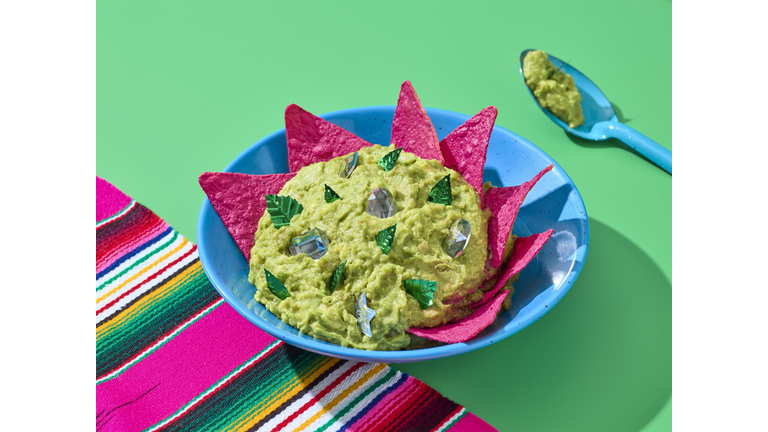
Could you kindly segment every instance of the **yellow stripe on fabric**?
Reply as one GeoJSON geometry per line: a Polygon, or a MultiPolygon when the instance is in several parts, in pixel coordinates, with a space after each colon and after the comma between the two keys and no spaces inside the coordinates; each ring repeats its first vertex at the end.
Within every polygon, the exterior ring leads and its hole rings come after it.
{"type": "Polygon", "coordinates": [[[195,262],[186,269],[161,285],[159,285],[151,292],[135,303],[120,312],[111,319],[100,324],[97,328],[97,339],[107,332],[126,323],[127,321],[144,312],[155,303],[163,300],[172,294],[176,289],[185,284],[191,279],[203,272],[201,264],[197,261],[195,262]]]}
{"type": "Polygon", "coordinates": [[[222,297],[221,299],[200,313],[192,317],[187,323],[173,331],[174,332],[165,337],[158,342],[143,351],[133,360],[100,379],[96,380],[96,385],[109,381],[120,375],[134,365],[138,363],[165,344],[206,315],[225,303],[225,301],[222,297]]]}
{"type": "Polygon", "coordinates": [[[188,242],[188,241],[185,237],[181,243],[181,244],[146,267],[139,272],[132,276],[116,287],[97,299],[95,304],[97,304],[123,287],[129,283],[150,270],[169,257],[176,253],[184,247],[188,242]]]}
{"type": "Polygon", "coordinates": [[[153,303],[163,300],[167,297],[179,286],[192,276],[192,273],[198,273],[203,270],[200,261],[196,262],[163,285],[158,287],[151,293],[121,312],[110,320],[105,322],[97,328],[97,340],[112,329],[124,323],[134,316],[139,314],[153,303]]]}
{"type": "Polygon", "coordinates": [[[251,428],[297,394],[315,381],[323,373],[341,360],[336,358],[320,356],[319,359],[327,362],[317,369],[305,380],[301,376],[297,376],[263,400],[271,403],[265,406],[259,404],[224,429],[224,431],[246,431],[251,428]]]}
{"type": "Polygon", "coordinates": [[[326,406],[321,407],[319,411],[312,417],[306,421],[292,432],[300,432],[309,426],[340,403],[353,392],[364,384],[386,367],[388,366],[384,364],[379,364],[373,368],[360,379],[358,380],[352,385],[346,389],[338,396],[326,406]]]}

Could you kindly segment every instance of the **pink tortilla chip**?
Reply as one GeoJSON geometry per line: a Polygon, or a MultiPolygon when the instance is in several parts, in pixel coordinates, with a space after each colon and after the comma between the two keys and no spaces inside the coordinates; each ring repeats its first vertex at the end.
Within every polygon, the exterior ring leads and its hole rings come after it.
{"type": "Polygon", "coordinates": [[[515,242],[509,259],[502,273],[493,289],[485,293],[482,299],[469,306],[472,308],[478,307],[488,303],[510,278],[524,269],[527,264],[538,254],[553,233],[553,228],[543,233],[536,234],[526,237],[517,238],[515,242]]]}
{"type": "Polygon", "coordinates": [[[469,184],[475,188],[482,199],[483,195],[483,168],[485,164],[488,145],[493,126],[497,115],[497,109],[493,105],[482,110],[452,132],[438,144],[445,161],[445,166],[460,172],[469,184]]]}
{"type": "Polygon", "coordinates": [[[491,302],[478,309],[468,316],[460,321],[431,328],[413,328],[406,330],[415,335],[429,339],[446,343],[456,343],[465,342],[473,338],[483,330],[493,323],[509,290],[504,290],[491,302]]]}
{"type": "Polygon", "coordinates": [[[372,144],[338,126],[312,114],[295,104],[291,104],[285,110],[285,121],[289,169],[293,173],[304,167],[313,163],[325,161],[357,151],[372,144]]]}
{"type": "Polygon", "coordinates": [[[265,194],[278,194],[285,183],[295,176],[295,173],[272,174],[266,175],[252,175],[239,173],[219,172],[205,172],[199,178],[199,183],[230,234],[246,258],[250,260],[250,251],[254,243],[254,235],[257,230],[259,220],[263,215],[266,209],[265,194]]]}
{"type": "Polygon", "coordinates": [[[468,296],[477,291],[476,287],[471,289],[466,293],[462,295],[458,292],[451,295],[440,300],[444,304],[453,304],[458,303],[465,299],[468,296]]]}
{"type": "Polygon", "coordinates": [[[398,148],[402,147],[406,151],[414,154],[424,159],[434,159],[443,164],[445,163],[440,147],[436,131],[430,119],[422,105],[410,81],[406,81],[402,84],[393,120],[391,141],[398,148]]]}
{"type": "Polygon", "coordinates": [[[491,210],[493,215],[489,223],[488,232],[488,246],[492,254],[490,263],[493,268],[498,268],[501,263],[504,250],[518,212],[528,193],[542,176],[553,168],[552,164],[540,172],[531,180],[519,186],[492,188],[484,195],[484,207],[491,210]]]}

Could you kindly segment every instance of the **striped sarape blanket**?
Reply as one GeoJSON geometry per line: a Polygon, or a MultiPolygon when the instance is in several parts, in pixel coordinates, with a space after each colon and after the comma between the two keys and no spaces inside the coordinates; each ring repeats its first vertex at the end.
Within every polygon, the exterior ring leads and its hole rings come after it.
{"type": "Polygon", "coordinates": [[[243,318],[221,298],[207,279],[198,257],[196,246],[170,227],[165,221],[106,181],[97,177],[96,254],[96,431],[420,431],[496,431],[491,426],[420,381],[383,364],[353,362],[315,354],[276,340],[243,318]]]}

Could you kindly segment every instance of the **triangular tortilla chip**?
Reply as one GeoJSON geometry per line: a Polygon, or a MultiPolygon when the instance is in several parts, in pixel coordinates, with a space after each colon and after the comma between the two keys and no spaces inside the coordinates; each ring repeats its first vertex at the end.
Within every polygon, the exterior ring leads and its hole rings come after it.
{"type": "Polygon", "coordinates": [[[434,159],[444,165],[445,161],[440,150],[439,141],[434,127],[409,80],[402,84],[393,120],[391,142],[398,148],[402,147],[406,151],[414,154],[424,159],[434,159]]]}
{"type": "Polygon", "coordinates": [[[462,301],[467,297],[477,291],[477,288],[471,288],[467,293],[456,292],[449,296],[440,300],[444,304],[453,304],[458,303],[462,301]]]}
{"type": "Polygon", "coordinates": [[[406,330],[415,335],[429,339],[446,343],[459,343],[468,341],[474,337],[491,324],[495,320],[505,298],[510,290],[504,290],[491,302],[478,309],[468,316],[460,321],[431,328],[413,328],[406,330]]]}
{"type": "Polygon", "coordinates": [[[494,288],[484,294],[483,298],[476,303],[469,306],[472,308],[478,307],[487,303],[493,299],[495,294],[502,288],[511,277],[523,270],[543,247],[553,233],[552,228],[546,232],[516,239],[509,259],[501,275],[498,279],[494,288]]]}
{"type": "Polygon", "coordinates": [[[501,263],[506,243],[512,230],[518,211],[528,193],[542,176],[553,168],[552,164],[544,169],[531,180],[519,186],[492,188],[486,192],[484,199],[484,207],[492,211],[493,216],[489,222],[488,233],[488,246],[492,255],[490,263],[493,268],[498,268],[501,263]]]}
{"type": "Polygon", "coordinates": [[[290,172],[295,172],[305,166],[318,162],[322,162],[357,151],[362,148],[373,144],[338,126],[312,114],[295,104],[291,104],[285,110],[285,121],[289,168],[290,172]]]}
{"type": "Polygon", "coordinates": [[[259,221],[266,209],[266,201],[263,195],[279,193],[285,183],[295,176],[295,173],[288,173],[261,175],[252,175],[239,173],[219,172],[205,172],[199,178],[199,183],[230,234],[246,258],[250,261],[250,252],[254,242],[254,235],[257,230],[259,221]]]}
{"type": "Polygon", "coordinates": [[[439,143],[440,149],[445,161],[445,166],[460,172],[467,182],[476,189],[482,200],[483,194],[483,168],[485,164],[489,140],[497,114],[496,106],[491,106],[484,109],[453,131],[439,143]]]}

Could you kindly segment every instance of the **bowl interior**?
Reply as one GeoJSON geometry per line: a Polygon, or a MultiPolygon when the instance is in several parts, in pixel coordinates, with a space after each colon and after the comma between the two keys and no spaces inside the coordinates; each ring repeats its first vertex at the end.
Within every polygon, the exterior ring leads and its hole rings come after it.
{"type": "MultiPolygon", "coordinates": [[[[581,269],[587,253],[589,234],[586,210],[578,191],[561,167],[540,149],[515,133],[495,125],[491,136],[483,178],[496,186],[514,186],[529,180],[550,163],[555,163],[554,169],[543,177],[530,192],[517,217],[513,232],[521,237],[553,228],[554,233],[543,249],[523,271],[516,283],[510,309],[501,313],[493,324],[468,342],[418,350],[390,351],[366,351],[338,346],[302,334],[278,319],[253,298],[256,289],[248,280],[249,265],[206,197],[203,203],[197,225],[198,250],[205,272],[222,297],[244,317],[274,337],[313,352],[356,361],[391,363],[420,361],[450,356],[474,350],[503,339],[523,329],[551,309],[571,287],[581,269]]],[[[320,116],[372,143],[388,145],[395,106],[380,106],[342,110],[320,116]]],[[[257,174],[288,172],[285,130],[281,129],[249,147],[227,166],[224,171],[257,174]]],[[[426,108],[441,140],[470,116],[442,110],[426,108]]]]}

